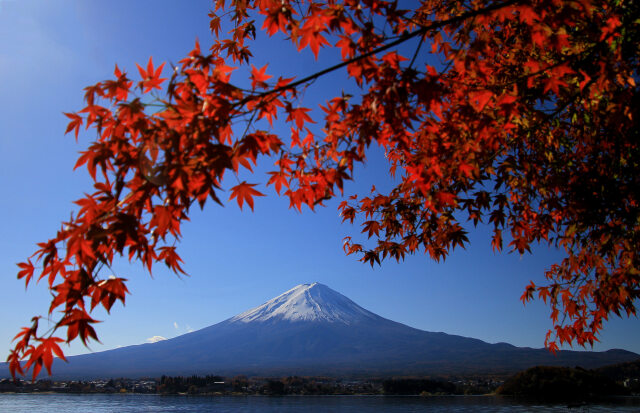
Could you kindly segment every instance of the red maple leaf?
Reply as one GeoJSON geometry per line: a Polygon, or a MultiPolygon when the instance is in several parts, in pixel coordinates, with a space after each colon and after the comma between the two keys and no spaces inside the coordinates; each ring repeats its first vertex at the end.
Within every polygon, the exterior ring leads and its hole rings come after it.
{"type": "Polygon", "coordinates": [[[254,203],[253,198],[255,196],[263,196],[265,195],[252,188],[257,184],[249,184],[244,181],[241,183],[231,188],[232,193],[229,200],[236,199],[241,210],[245,201],[250,207],[253,212],[254,203]]]}
{"type": "Polygon", "coordinates": [[[82,117],[76,114],[72,113],[65,113],[63,114],[72,120],[70,121],[68,125],[66,130],[65,133],[68,133],[73,130],[77,141],[80,126],[82,125],[83,121],[82,117]]]}
{"type": "Polygon", "coordinates": [[[261,68],[259,69],[252,65],[252,71],[251,75],[252,81],[252,89],[256,89],[256,85],[265,88],[267,87],[266,81],[273,76],[268,75],[265,73],[268,66],[268,63],[261,68]]]}
{"type": "Polygon", "coordinates": [[[152,57],[150,57],[146,70],[141,67],[140,65],[136,64],[137,67],[143,80],[139,83],[140,89],[144,88],[143,93],[146,93],[153,89],[161,89],[160,85],[167,78],[160,78],[161,73],[165,63],[162,63],[158,68],[154,70],[154,66],[152,61],[152,57]]]}

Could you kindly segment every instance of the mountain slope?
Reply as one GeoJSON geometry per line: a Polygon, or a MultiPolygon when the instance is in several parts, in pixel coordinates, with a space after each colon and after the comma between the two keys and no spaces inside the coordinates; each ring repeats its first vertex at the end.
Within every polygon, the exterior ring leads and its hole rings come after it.
{"type": "Polygon", "coordinates": [[[602,352],[584,352],[562,351],[555,358],[545,349],[519,348],[505,343],[491,344],[471,338],[419,330],[381,317],[359,306],[344,296],[320,283],[300,285],[261,305],[215,325],[165,341],[121,348],[103,352],[70,357],[68,365],[57,360],[53,367],[55,377],[126,377],[203,374],[294,375],[374,375],[506,373],[514,372],[536,365],[580,366],[590,368],[638,359],[637,354],[621,350],[602,352]]]}
{"type": "Polygon", "coordinates": [[[346,297],[319,283],[299,285],[260,306],[240,314],[230,319],[229,322],[234,323],[264,322],[273,320],[302,321],[317,321],[342,323],[348,325],[366,320],[377,321],[382,320],[382,318],[362,308],[346,297]]]}

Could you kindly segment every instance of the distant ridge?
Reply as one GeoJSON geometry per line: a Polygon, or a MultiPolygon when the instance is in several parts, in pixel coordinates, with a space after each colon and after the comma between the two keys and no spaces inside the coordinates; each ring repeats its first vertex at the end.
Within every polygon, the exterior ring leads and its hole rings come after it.
{"type": "MultiPolygon", "coordinates": [[[[343,295],[322,284],[313,283],[299,285],[259,306],[219,323],[188,334],[155,343],[130,346],[91,354],[69,357],[69,363],[54,360],[54,378],[140,377],[144,376],[209,374],[230,375],[319,375],[352,376],[475,374],[509,374],[537,365],[597,367],[640,359],[638,354],[623,350],[600,352],[559,351],[556,357],[544,349],[519,348],[506,343],[490,344],[477,339],[442,333],[422,331],[381,317],[361,307],[343,295]]],[[[0,377],[9,375],[4,362],[0,367],[0,377]]]]}

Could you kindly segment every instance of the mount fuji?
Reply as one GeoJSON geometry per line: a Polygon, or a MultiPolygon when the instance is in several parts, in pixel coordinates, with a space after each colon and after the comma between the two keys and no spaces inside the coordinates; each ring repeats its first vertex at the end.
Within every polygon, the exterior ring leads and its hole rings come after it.
{"type": "MultiPolygon", "coordinates": [[[[53,370],[54,378],[129,377],[205,374],[234,375],[337,375],[342,376],[435,374],[508,374],[537,365],[579,366],[589,368],[639,359],[638,354],[622,350],[611,350],[604,352],[580,351],[559,351],[555,357],[544,349],[521,348],[505,343],[492,344],[476,339],[416,329],[381,317],[361,307],[346,297],[321,283],[299,285],[259,306],[214,325],[172,339],[89,354],[70,357],[68,364],[55,359],[53,370]]],[[[6,365],[0,368],[0,376],[5,375],[6,365]]]]}

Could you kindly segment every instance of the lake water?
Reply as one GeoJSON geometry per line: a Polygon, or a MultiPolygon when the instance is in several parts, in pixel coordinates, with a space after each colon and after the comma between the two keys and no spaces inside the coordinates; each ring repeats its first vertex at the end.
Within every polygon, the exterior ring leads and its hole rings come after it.
{"type": "Polygon", "coordinates": [[[398,397],[382,396],[288,396],[284,397],[236,396],[196,397],[123,394],[0,394],[0,412],[28,413],[39,412],[63,412],[67,413],[84,412],[100,413],[105,412],[130,413],[145,412],[267,412],[303,412],[307,413],[322,412],[447,412],[455,413],[524,412],[640,412],[640,398],[624,398],[609,402],[586,406],[569,408],[566,404],[554,404],[532,403],[506,398],[487,396],[398,397]]]}

